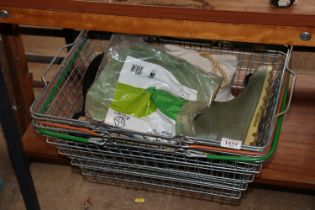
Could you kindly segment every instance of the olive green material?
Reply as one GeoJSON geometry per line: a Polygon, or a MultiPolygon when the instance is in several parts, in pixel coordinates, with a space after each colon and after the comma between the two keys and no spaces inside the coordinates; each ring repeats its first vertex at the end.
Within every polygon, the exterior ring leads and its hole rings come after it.
{"type": "MultiPolygon", "coordinates": [[[[257,113],[257,105],[260,99],[266,84],[266,78],[271,76],[271,72],[264,69],[255,72],[251,77],[249,83],[245,88],[237,97],[230,101],[226,102],[213,102],[208,110],[196,117],[194,125],[195,127],[196,136],[199,137],[212,139],[216,139],[219,141],[223,138],[227,138],[241,141],[244,143],[249,131],[251,123],[257,113]]],[[[270,80],[268,78],[267,82],[270,80]]],[[[254,133],[251,134],[255,135],[254,133]]]]}

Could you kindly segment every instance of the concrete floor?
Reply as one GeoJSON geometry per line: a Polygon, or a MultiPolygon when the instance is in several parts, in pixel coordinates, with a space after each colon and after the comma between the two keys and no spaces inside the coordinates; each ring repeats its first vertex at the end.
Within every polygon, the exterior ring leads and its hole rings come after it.
{"type": "MultiPolygon", "coordinates": [[[[30,167],[35,184],[41,206],[43,210],[110,210],[118,209],[125,210],[139,210],[143,209],[158,210],[179,210],[192,209],[196,210],[217,209],[266,209],[270,210],[287,209],[315,209],[315,196],[307,194],[296,193],[255,188],[251,187],[239,204],[233,205],[223,204],[207,200],[195,199],[187,197],[144,190],[137,190],[120,186],[93,183],[88,181],[70,166],[61,165],[45,164],[34,162],[30,167]],[[135,203],[134,198],[144,198],[144,203],[135,203]],[[92,204],[89,208],[85,208],[86,199],[90,199],[92,204]]],[[[21,210],[25,209],[24,205],[7,153],[3,135],[0,128],[0,176],[4,181],[4,188],[0,193],[0,210],[21,210]]],[[[63,45],[63,40],[55,40],[54,44],[46,45],[53,42],[49,40],[44,42],[31,36],[26,36],[24,40],[27,53],[38,53],[50,55],[55,54],[56,45],[63,45]],[[45,42],[45,45],[40,44],[45,42]]],[[[293,65],[301,73],[311,74],[314,66],[304,53],[296,53],[293,59],[293,65]]],[[[35,79],[39,79],[40,72],[34,69],[45,69],[41,64],[30,64],[30,71],[32,71],[35,79]]]]}

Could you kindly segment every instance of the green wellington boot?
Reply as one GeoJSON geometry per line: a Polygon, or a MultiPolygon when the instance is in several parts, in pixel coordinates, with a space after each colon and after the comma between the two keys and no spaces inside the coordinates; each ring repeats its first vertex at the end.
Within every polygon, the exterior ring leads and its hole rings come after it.
{"type": "Polygon", "coordinates": [[[233,100],[226,102],[213,102],[208,110],[197,117],[194,124],[196,136],[198,137],[221,140],[222,138],[226,138],[234,140],[242,141],[243,144],[248,145],[254,145],[258,132],[258,127],[260,119],[264,111],[268,96],[268,88],[270,87],[272,80],[271,66],[261,66],[251,77],[249,83],[241,93],[233,100]]]}

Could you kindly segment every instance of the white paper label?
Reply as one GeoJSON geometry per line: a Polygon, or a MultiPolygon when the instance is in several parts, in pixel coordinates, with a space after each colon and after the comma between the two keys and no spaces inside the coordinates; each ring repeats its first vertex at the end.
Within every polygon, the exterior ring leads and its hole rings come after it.
{"type": "Polygon", "coordinates": [[[223,147],[229,148],[236,149],[240,150],[241,149],[242,141],[236,140],[231,139],[223,137],[221,140],[220,146],[221,145],[223,147]]]}

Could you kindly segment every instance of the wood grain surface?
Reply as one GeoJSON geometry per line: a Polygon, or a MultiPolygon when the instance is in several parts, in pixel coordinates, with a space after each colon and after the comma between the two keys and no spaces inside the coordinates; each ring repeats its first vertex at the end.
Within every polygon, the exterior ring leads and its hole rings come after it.
{"type": "MultiPolygon", "coordinates": [[[[285,118],[283,125],[277,150],[275,155],[264,166],[262,172],[256,180],[256,182],[261,183],[301,188],[306,188],[315,190],[315,123],[315,100],[314,96],[315,90],[315,86],[313,83],[315,76],[308,76],[299,75],[298,78],[292,107],[290,112],[285,118]]],[[[24,136],[23,141],[24,149],[30,156],[42,159],[65,161],[57,154],[56,149],[51,146],[46,144],[43,137],[39,136],[30,126],[24,136]]]]}
{"type": "Polygon", "coordinates": [[[268,0],[236,0],[238,1],[232,0],[179,0],[175,1],[165,0],[73,0],[75,1],[86,2],[109,3],[113,3],[127,5],[133,5],[152,6],[161,7],[184,8],[190,8],[195,9],[200,8],[209,10],[228,11],[256,12],[265,13],[275,13],[306,14],[310,14],[315,15],[311,12],[315,10],[315,2],[312,0],[299,0],[299,4],[295,5],[294,7],[283,9],[279,9],[271,6],[268,0]]]}
{"type": "MultiPolygon", "coordinates": [[[[4,52],[3,45],[3,44],[0,40],[0,63],[1,67],[0,71],[2,71],[4,78],[5,83],[10,99],[11,106],[16,106],[17,102],[16,101],[14,89],[14,86],[11,79],[10,74],[10,70],[8,66],[6,55],[4,52]]],[[[20,136],[22,136],[24,131],[25,131],[26,125],[24,124],[26,123],[21,120],[21,116],[19,115],[19,111],[16,109],[14,109],[12,110],[16,121],[20,136]]]]}
{"type": "Polygon", "coordinates": [[[47,144],[46,142],[46,138],[37,133],[34,129],[31,123],[29,125],[25,133],[24,133],[22,141],[24,150],[27,154],[29,156],[32,158],[41,159],[39,160],[49,161],[53,160],[54,161],[58,161],[63,164],[63,160],[67,158],[60,155],[59,155],[57,150],[55,146],[47,144]]]}
{"type": "Polygon", "coordinates": [[[308,46],[315,46],[315,38],[308,41],[302,41],[300,38],[300,33],[306,31],[315,34],[315,28],[307,27],[278,26],[266,25],[244,24],[223,23],[196,21],[165,19],[145,18],[121,16],[74,12],[52,11],[2,7],[10,12],[10,17],[5,19],[0,19],[0,23],[14,23],[41,26],[56,27],[70,28],[105,31],[136,34],[156,35],[188,38],[222,40],[258,43],[281,44],[308,46]]]}
{"type": "Polygon", "coordinates": [[[18,121],[18,126],[21,137],[28,125],[31,120],[31,117],[29,112],[29,108],[34,100],[34,96],[32,88],[32,75],[28,73],[28,68],[26,60],[25,55],[22,39],[18,29],[17,25],[5,25],[0,28],[0,32],[2,36],[4,56],[6,58],[7,68],[4,72],[7,80],[7,84],[11,94],[15,98],[11,102],[14,106],[13,110],[16,116],[16,120],[18,121]]]}
{"type": "Polygon", "coordinates": [[[293,7],[284,9],[275,8],[270,5],[269,0],[253,0],[249,1],[241,0],[186,0],[176,1],[156,0],[152,1],[136,0],[107,0],[103,1],[65,0],[5,0],[0,2],[0,8],[5,6],[21,8],[38,9],[53,11],[82,12],[134,17],[157,18],[163,18],[187,20],[195,20],[215,22],[236,23],[265,24],[274,25],[297,26],[315,26],[314,18],[315,16],[315,1],[311,0],[303,0],[293,7]]]}
{"type": "Polygon", "coordinates": [[[262,183],[279,184],[289,186],[308,188],[315,189],[315,111],[315,101],[314,92],[315,94],[314,76],[306,75],[299,75],[297,82],[292,108],[285,118],[283,125],[279,143],[277,151],[275,155],[265,166],[260,177],[257,181],[262,183]]]}

